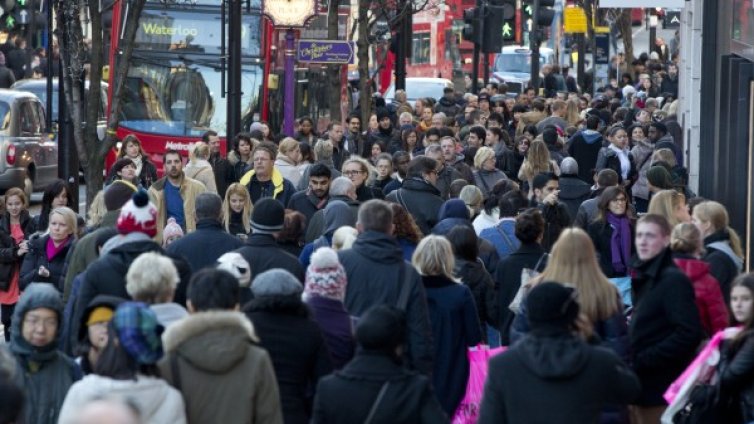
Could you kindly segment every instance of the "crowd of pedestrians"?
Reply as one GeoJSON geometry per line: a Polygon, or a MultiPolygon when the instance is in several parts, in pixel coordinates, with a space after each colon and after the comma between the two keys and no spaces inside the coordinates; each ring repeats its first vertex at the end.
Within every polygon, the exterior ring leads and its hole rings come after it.
{"type": "Polygon", "coordinates": [[[358,115],[330,124],[321,136],[311,118],[299,119],[295,137],[276,137],[266,123],[253,123],[251,131],[227,138],[227,155],[217,132],[209,131],[191,147],[188,163],[177,150],[164,151],[162,178],[135,136],[127,136],[86,223],[70,209],[71,194],[62,180],[46,188],[40,215],[31,217],[24,192],[7,190],[0,225],[0,305],[6,345],[0,348],[0,400],[0,422],[79,423],[105,416],[135,423],[196,422],[259,423],[450,422],[466,394],[470,371],[467,350],[484,344],[509,348],[491,360],[478,422],[574,422],[657,423],[667,406],[662,393],[684,370],[707,339],[732,324],[743,328],[727,342],[720,368],[722,394],[732,399],[740,422],[752,421],[753,277],[744,274],[741,241],[730,225],[725,205],[698,197],[689,189],[674,96],[661,96],[638,64],[634,74],[624,74],[619,91],[610,85],[597,96],[528,91],[518,96],[507,95],[505,85],[490,84],[478,95],[447,90],[441,99],[421,98],[411,105],[400,91],[390,106],[377,97],[375,112],[365,129],[358,115]]]}

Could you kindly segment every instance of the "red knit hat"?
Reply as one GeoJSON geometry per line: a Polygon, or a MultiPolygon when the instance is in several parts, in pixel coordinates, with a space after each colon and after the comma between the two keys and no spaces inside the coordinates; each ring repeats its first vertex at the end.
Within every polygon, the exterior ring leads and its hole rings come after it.
{"type": "Polygon", "coordinates": [[[138,190],[132,197],[122,208],[116,226],[120,234],[128,234],[134,232],[140,232],[146,234],[151,237],[155,237],[157,233],[157,209],[149,200],[147,193],[143,190],[138,190]]]}

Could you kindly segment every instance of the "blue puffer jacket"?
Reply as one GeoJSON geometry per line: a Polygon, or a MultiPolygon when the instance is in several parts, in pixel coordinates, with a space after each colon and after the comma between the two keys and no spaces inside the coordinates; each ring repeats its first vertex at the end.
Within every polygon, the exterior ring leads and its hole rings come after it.
{"type": "Polygon", "coordinates": [[[520,242],[515,233],[515,218],[503,218],[496,226],[484,229],[480,234],[480,238],[488,241],[494,246],[501,260],[509,255],[520,247],[520,242]]]}

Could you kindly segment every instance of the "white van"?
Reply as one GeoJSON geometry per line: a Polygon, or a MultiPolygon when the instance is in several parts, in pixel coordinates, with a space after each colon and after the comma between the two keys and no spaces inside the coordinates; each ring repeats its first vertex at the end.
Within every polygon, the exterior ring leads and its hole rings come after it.
{"type": "MultiPolygon", "coordinates": [[[[518,46],[504,46],[501,53],[496,55],[492,69],[491,80],[499,83],[504,81],[508,87],[508,92],[513,93],[521,93],[528,84],[530,80],[531,64],[531,51],[528,47],[518,46]]],[[[539,52],[540,56],[540,71],[544,64],[555,64],[556,60],[555,53],[553,49],[545,47],[541,47],[539,52]]]]}

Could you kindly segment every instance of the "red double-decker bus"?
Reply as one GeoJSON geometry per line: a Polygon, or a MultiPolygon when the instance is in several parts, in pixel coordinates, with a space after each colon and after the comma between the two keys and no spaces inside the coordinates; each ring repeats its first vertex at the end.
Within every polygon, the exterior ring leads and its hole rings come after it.
{"type": "MultiPolygon", "coordinates": [[[[132,59],[129,64],[122,109],[117,135],[121,139],[128,134],[136,135],[153,162],[161,169],[163,152],[168,148],[185,152],[209,129],[216,130],[224,141],[227,119],[226,98],[223,94],[228,84],[223,78],[227,68],[222,62],[223,33],[226,37],[226,53],[228,28],[226,17],[224,33],[221,9],[222,0],[147,0],[144,10],[139,18],[132,59]]],[[[251,0],[243,6],[241,42],[242,60],[242,122],[248,123],[265,118],[262,112],[266,110],[268,62],[266,43],[268,39],[268,26],[261,13],[261,0],[251,0]]],[[[120,42],[125,24],[126,10],[131,0],[116,0],[113,7],[109,62],[111,70],[124,66],[120,61],[120,42]]],[[[110,72],[109,98],[112,94],[114,72],[110,72]]]]}

